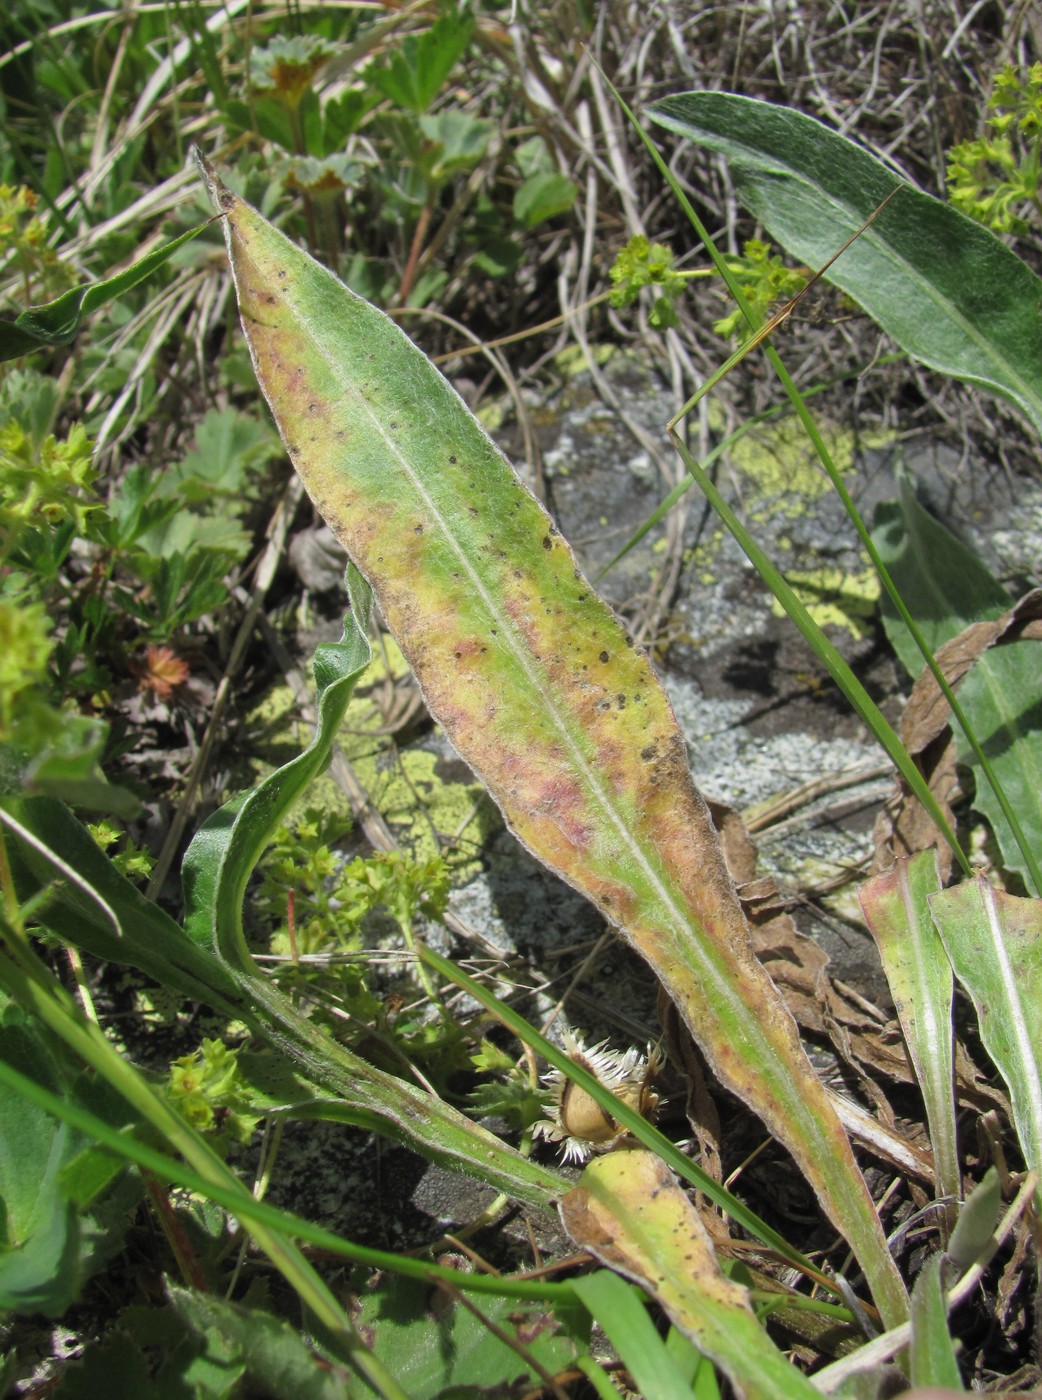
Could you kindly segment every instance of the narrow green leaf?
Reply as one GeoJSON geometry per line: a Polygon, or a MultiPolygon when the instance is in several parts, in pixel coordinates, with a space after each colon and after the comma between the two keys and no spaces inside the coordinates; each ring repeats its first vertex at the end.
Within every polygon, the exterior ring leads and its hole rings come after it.
{"type": "MultiPolygon", "coordinates": [[[[809,1399],[818,1393],[768,1337],[753,1312],[746,1289],[724,1277],[696,1208],[660,1160],[642,1148],[622,1148],[590,1163],[578,1184],[561,1202],[561,1216],[572,1237],[605,1264],[646,1287],[666,1311],[674,1325],[731,1380],[737,1393],[749,1400],[809,1399]]],[[[595,1316],[617,1346],[618,1321],[611,1330],[602,1311],[595,1316]]],[[[640,1394],[659,1396],[672,1393],[662,1388],[647,1389],[635,1374],[640,1394]]],[[[583,1278],[572,1284],[586,1302],[583,1278]]],[[[666,1351],[656,1333],[657,1346],[666,1351]]],[[[654,1363],[664,1368],[662,1356],[654,1363]]]]}
{"type": "MultiPolygon", "coordinates": [[[[918,501],[913,482],[904,471],[898,472],[898,500],[878,505],[871,533],[885,565],[933,653],[973,622],[1001,616],[1014,601],[974,553],[939,522],[918,501]]],[[[923,669],[923,656],[885,594],[880,606],[887,637],[908,672],[915,680],[923,669]]]]}
{"type": "Polygon", "coordinates": [[[70,945],[117,964],[136,967],[161,985],[200,1001],[234,1020],[245,1013],[232,979],[210,951],[196,946],[173,919],[148,899],[118,871],[79,821],[55,798],[8,798],[3,799],[2,807],[18,824],[18,829],[5,828],[4,836],[21,900],[47,889],[48,899],[36,917],[70,945]],[[79,881],[56,878],[65,871],[72,871],[79,881]]]}
{"type": "Polygon", "coordinates": [[[80,328],[83,318],[101,306],[121,296],[154,272],[179,248],[214,221],[208,220],[145,256],[113,277],[72,288],[51,302],[25,310],[13,321],[0,320],[0,361],[16,358],[42,348],[61,346],[71,342],[80,328]]]}
{"type": "Polygon", "coordinates": [[[679,439],[674,438],[674,443],[689,472],[794,624],[854,709],[860,716],[926,810],[958,859],[966,862],[957,839],[926,782],[896,733],[837,649],[830,641],[763,549],[758,545],[702,466],[679,439]]]}
{"type": "Polygon", "coordinates": [[[941,888],[936,855],[932,849],[897,863],[893,869],[872,879],[858,891],[862,910],[878,947],[907,1048],[924,1098],[935,1161],[938,1196],[950,1198],[945,1218],[954,1225],[961,1187],[957,1140],[954,1083],[953,978],[951,966],[931,918],[928,899],[941,888]]]}
{"type": "MultiPolygon", "coordinates": [[[[988,389],[1014,402],[1042,432],[1042,281],[992,233],[952,208],[907,185],[873,224],[828,271],[827,278],[852,296],[909,354],[933,368],[988,389]]],[[[773,238],[794,257],[812,267],[823,265],[900,181],[884,164],[852,141],[800,112],[732,94],[696,91],[663,99],[646,109],[651,120],[727,157],[740,198],[773,238]]]]}
{"type": "MultiPolygon", "coordinates": [[[[196,1169],[191,1174],[203,1187],[203,1194],[234,1209],[243,1200],[253,1205],[252,1194],[178,1113],[111,1044],[27,947],[17,964],[0,949],[0,984],[123,1097],[156,1133],[196,1169]]],[[[382,1370],[361,1346],[356,1329],[331,1291],[291,1241],[250,1215],[249,1229],[256,1242],[295,1289],[303,1303],[314,1311],[317,1321],[327,1329],[333,1345],[350,1353],[365,1376],[382,1370]]],[[[163,1161],[162,1156],[69,1101],[59,1098],[0,1058],[0,1081],[59,1120],[84,1132],[91,1140],[115,1149],[118,1154],[138,1160],[163,1161]]],[[[397,1390],[394,1400],[405,1400],[397,1390]]]]}
{"type": "Polygon", "coordinates": [[[195,835],[181,867],[186,901],[186,928],[196,941],[211,948],[230,964],[251,973],[256,970],[242,933],[243,896],[249,879],[271,835],[307,787],[328,763],[332,744],[357,681],[372,659],[367,633],[372,594],[361,575],[352,566],[347,581],[350,606],[341,643],[320,645],[314,655],[318,721],[312,741],[305,749],[250,790],[219,809],[195,835]]]}
{"type": "MultiPolygon", "coordinates": [[[[411,1084],[375,1069],[307,1021],[267,978],[246,967],[223,961],[189,935],[118,872],[78,821],[53,798],[7,799],[1,805],[16,817],[22,834],[5,832],[19,895],[23,900],[46,889],[50,896],[36,917],[69,944],[121,965],[134,965],[161,985],[203,1002],[230,1019],[244,1021],[252,1032],[286,1054],[301,1077],[300,1099],[332,1094],[344,1104],[344,1117],[368,1129],[397,1137],[447,1168],[467,1172],[532,1205],[546,1209],[558,1193],[561,1179],[556,1172],[532,1162],[448,1105],[411,1084]],[[74,878],[54,879],[65,872],[74,878]]],[[[200,891],[207,879],[215,889],[219,871],[196,868],[200,891]]],[[[219,922],[233,924],[232,947],[238,915],[224,909],[219,922]]],[[[215,861],[219,863],[220,846],[214,845],[215,861]]]]}
{"type": "Polygon", "coordinates": [[[964,1390],[947,1324],[946,1306],[941,1282],[943,1255],[935,1254],[928,1258],[917,1279],[912,1293],[910,1362],[911,1380],[915,1386],[948,1387],[957,1391],[964,1390]]]}
{"type": "Polygon", "coordinates": [[[794,1154],[835,1223],[850,1239],[889,1319],[903,1317],[906,1298],[845,1134],[800,1044],[794,1023],[757,960],[705,803],[690,779],[683,736],[652,667],[583,578],[548,516],[447,383],[390,319],[357,297],[206,171],[212,195],[222,212],[242,318],[258,376],[296,468],[318,507],[376,593],[381,610],[450,740],[498,801],[514,833],[534,854],[594,901],[656,969],[723,1082],[753,1107],[794,1154]]]}
{"type": "Polygon", "coordinates": [[[661,1400],[691,1400],[690,1384],[673,1359],[641,1300],[624,1280],[610,1271],[598,1271],[573,1280],[573,1288],[614,1347],[630,1374],[637,1394],[661,1400]]]}
{"type": "Polygon", "coordinates": [[[1042,1002],[1042,900],[1018,898],[992,888],[982,876],[931,896],[930,909],[956,974],[976,1007],[982,1042],[1009,1088],[1014,1122],[1028,1169],[1042,1173],[1042,1020],[1037,1011],[1042,1002]]]}
{"type": "Polygon", "coordinates": [[[999,1174],[995,1167],[989,1167],[981,1181],[976,1185],[960,1210],[956,1226],[945,1250],[945,1255],[956,1278],[961,1278],[964,1273],[990,1251],[1002,1208],[1002,1195],[999,1174]]]}

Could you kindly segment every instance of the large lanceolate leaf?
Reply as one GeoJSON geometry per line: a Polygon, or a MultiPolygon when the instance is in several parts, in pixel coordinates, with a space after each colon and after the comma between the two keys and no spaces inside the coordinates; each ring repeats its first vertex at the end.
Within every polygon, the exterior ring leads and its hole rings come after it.
{"type": "Polygon", "coordinates": [[[853,1244],[888,1320],[903,1316],[907,1302],[847,1139],[799,1043],[793,1022],[751,951],[747,927],[725,868],[707,808],[689,778],[683,737],[651,666],[582,577],[569,547],[452,388],[390,320],[351,292],[222,185],[207,166],[208,183],[224,222],[242,318],[256,371],[296,468],[319,509],[370,584],[437,720],[498,803],[514,832],[533,853],[591,899],[653,965],[724,1082],[754,1107],[792,1151],[835,1222],[853,1244]]]}
{"type": "MultiPolygon", "coordinates": [[[[994,235],[951,207],[907,185],[827,272],[827,278],[852,296],[909,354],[935,369],[982,386],[1013,401],[1042,432],[1042,281],[994,235]]],[[[900,182],[893,172],[861,147],[803,113],[732,94],[693,91],[666,98],[646,108],[651,120],[726,156],[741,200],[787,252],[814,268],[826,263],[900,182]]]]}

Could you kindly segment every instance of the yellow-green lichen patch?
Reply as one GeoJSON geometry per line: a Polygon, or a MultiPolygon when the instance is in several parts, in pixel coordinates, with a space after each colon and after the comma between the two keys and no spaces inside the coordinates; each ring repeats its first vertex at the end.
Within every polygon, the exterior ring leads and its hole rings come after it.
{"type": "Polygon", "coordinates": [[[720,574],[717,566],[722,549],[730,536],[722,526],[717,526],[700,537],[697,547],[685,549],[684,562],[685,568],[697,569],[697,577],[699,584],[706,588],[712,588],[720,583],[720,574]]]}
{"type": "Polygon", "coordinates": [[[502,825],[498,812],[478,783],[445,778],[439,770],[447,766],[438,755],[423,749],[411,749],[393,753],[388,745],[382,751],[371,745],[360,745],[352,760],[356,773],[373,802],[403,847],[419,860],[439,853],[449,863],[455,881],[465,882],[479,871],[481,848],[490,826],[502,825]]]}
{"type": "MultiPolygon", "coordinates": [[[[814,569],[787,572],[787,580],[816,623],[821,627],[830,626],[848,629],[856,641],[869,634],[871,620],[875,614],[880,593],[880,582],[873,568],[868,567],[853,573],[826,566],[814,569]]],[[[776,616],[784,616],[784,610],[778,600],[772,599],[772,610],[776,616]]]]}
{"type": "MultiPolygon", "coordinates": [[[[555,369],[565,378],[570,378],[581,373],[588,368],[588,358],[582,347],[575,345],[567,345],[552,358],[555,369]]],[[[595,364],[603,365],[618,352],[618,347],[608,344],[594,344],[588,348],[595,364]]]]}
{"type": "MultiPolygon", "coordinates": [[[[748,434],[733,446],[729,455],[747,483],[746,495],[752,519],[768,519],[780,513],[791,518],[803,516],[810,504],[832,491],[832,485],[821,467],[801,425],[794,419],[788,419],[774,426],[748,434]]],[[[851,432],[837,428],[823,428],[823,436],[832,459],[841,473],[848,473],[852,469],[855,439],[851,432]]]]}
{"type": "MultiPolygon", "coordinates": [[[[777,424],[761,427],[743,437],[730,448],[728,457],[744,478],[743,496],[754,519],[756,506],[772,508],[760,511],[758,518],[768,519],[781,514],[792,519],[802,518],[810,504],[829,495],[833,487],[801,425],[795,418],[787,418],[777,424]]],[[[829,456],[842,476],[849,476],[854,470],[856,453],[871,449],[883,449],[893,443],[892,435],[881,433],[856,435],[834,424],[818,424],[829,456]]]]}

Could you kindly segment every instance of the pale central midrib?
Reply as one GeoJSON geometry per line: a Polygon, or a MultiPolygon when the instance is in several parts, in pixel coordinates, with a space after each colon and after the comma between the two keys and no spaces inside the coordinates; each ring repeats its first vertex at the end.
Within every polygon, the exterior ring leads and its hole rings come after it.
{"type": "MultiPolygon", "coordinates": [[[[633,855],[664,908],[679,927],[686,929],[699,946],[706,942],[696,924],[684,912],[611,801],[596,770],[588,761],[552,700],[543,677],[517,633],[512,619],[498,608],[483,578],[459,543],[439,508],[397,444],[386,432],[369,402],[360,393],[356,399],[433,519],[493,620],[502,628],[500,638],[540,699],[589,794],[633,855]]],[[[729,1007],[733,1016],[742,1016],[746,1005],[735,989],[716,967],[715,957],[700,961],[699,976],[710,973],[713,990],[729,1007]]],[[[774,1062],[774,1048],[766,1038],[759,1035],[759,1022],[746,1014],[743,1018],[748,1029],[755,1029],[756,1038],[768,1047],[770,1058],[774,1062]]]]}
{"type": "MultiPolygon", "coordinates": [[[[994,951],[995,959],[1004,986],[1007,990],[1016,1045],[1024,1070],[1024,1081],[1028,1095],[1029,1128],[1037,1132],[1042,1121],[1042,1088],[1034,1049],[1016,979],[1008,955],[993,897],[986,891],[983,898],[988,929],[994,951]]],[[[1042,1142],[1036,1141],[1036,1150],[1042,1153],[1042,1142]]],[[[1027,1164],[1037,1169],[1039,1162],[1027,1164]]]]}
{"type": "MultiPolygon", "coordinates": [[[[727,954],[712,945],[695,922],[687,916],[631,832],[552,702],[542,674],[537,670],[512,620],[498,609],[484,580],[467,556],[432,497],[396,442],[387,434],[371,403],[354,386],[346,386],[344,395],[351,393],[434,521],[490,615],[502,629],[499,636],[540,699],[590,795],[635,858],[679,933],[683,929],[698,948],[710,952],[698,960],[698,979],[711,984],[705,1001],[723,1006],[742,1027],[746,1037],[759,1047],[760,1060],[752,1066],[770,1086],[778,1129],[794,1121],[802,1123],[802,1132],[784,1134],[805,1163],[811,1158],[811,1142],[832,1154],[836,1151],[815,1096],[792,1092],[794,1066],[779,1058],[775,1046],[763,1032],[759,1018],[750,1014],[739,992],[740,977],[730,981],[715,959],[727,954]]],[[[864,1233],[854,1219],[860,1217],[860,1194],[842,1170],[837,1178],[831,1173],[817,1173],[837,1207],[841,1198],[848,1203],[841,1211],[853,1237],[864,1233]]],[[[312,318],[299,304],[293,311],[327,364],[338,364],[344,346],[327,342],[312,318]]],[[[341,294],[345,290],[339,280],[328,274],[331,283],[341,294]]],[[[688,977],[695,978],[695,971],[686,958],[688,977]]],[[[419,356],[420,352],[403,336],[410,350],[419,356]]]]}

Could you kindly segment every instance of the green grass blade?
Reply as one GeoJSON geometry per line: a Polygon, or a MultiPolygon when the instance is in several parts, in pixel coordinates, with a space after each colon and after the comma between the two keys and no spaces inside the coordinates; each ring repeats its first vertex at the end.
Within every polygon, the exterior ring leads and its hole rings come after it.
{"type": "Polygon", "coordinates": [[[756,543],[702,467],[678,438],[674,442],[690,472],[738,543],[855,710],[860,715],[926,810],[960,862],[968,867],[965,855],[925,781],[896,734],[851,670],[766,554],[756,543]]]}
{"type": "MultiPolygon", "coordinates": [[[[19,963],[0,952],[0,984],[27,1013],[36,1016],[78,1056],[127,1100],[137,1114],[181,1155],[200,1179],[207,1196],[218,1190],[236,1200],[253,1200],[250,1192],[178,1113],[112,1045],[26,948],[19,951],[19,963]]],[[[309,1306],[351,1352],[360,1343],[354,1327],[326,1284],[289,1239],[264,1223],[253,1221],[250,1228],[255,1240],[309,1306]]],[[[13,1066],[0,1061],[0,1082],[4,1082],[63,1121],[74,1124],[96,1142],[123,1141],[124,1135],[72,1102],[68,1102],[20,1074],[13,1066]]]]}
{"type": "Polygon", "coordinates": [[[910,1363],[910,1378],[913,1386],[934,1387],[947,1387],[957,1392],[963,1391],[962,1381],[947,1324],[947,1314],[941,1280],[942,1276],[943,1256],[937,1253],[928,1258],[917,1279],[912,1293],[910,1363]]]}
{"type": "MultiPolygon", "coordinates": [[[[902,744],[859,683],[767,558],[750,537],[672,428],[673,440],[688,467],[783,607],[824,661],[842,691],[864,718],[933,818],[963,869],[970,874],[970,863],[902,744]]],[[[957,703],[885,567],[801,395],[769,341],[764,349],[862,542],[890,598],[953,707],[953,713],[958,714],[957,703]]],[[[613,93],[702,242],[754,333],[762,324],[742,294],[734,276],[661,153],[614,88],[613,93]]],[[[702,396],[700,389],[674,422],[702,396]]],[[[829,251],[829,258],[837,252],[834,245],[829,251]]],[[[864,218],[853,227],[860,228],[864,218]]]]}
{"type": "Polygon", "coordinates": [[[575,1291],[615,1348],[630,1374],[638,1394],[661,1400],[692,1400],[691,1387],[671,1357],[645,1306],[629,1284],[616,1274],[603,1270],[577,1278],[573,1283],[575,1291]]]}
{"type": "MultiPolygon", "coordinates": [[[[1042,869],[1035,855],[1035,846],[1023,829],[999,773],[995,770],[960,703],[937,664],[930,646],[910,612],[889,573],[874,540],[862,521],[845,483],[833,463],[823,440],[798,391],[773,348],[768,343],[766,352],[794,406],[820,459],[880,578],[886,593],[925,661],[949,704],[956,723],[987,781],[990,796],[985,799],[988,805],[996,808],[998,829],[1009,837],[1007,847],[1015,844],[1027,873],[1034,888],[1042,890],[1042,869]]],[[[885,239],[894,217],[893,206],[885,210],[846,247],[853,232],[862,229],[866,219],[882,200],[889,198],[896,188],[893,178],[888,176],[875,192],[881,199],[864,206],[864,210],[844,226],[846,237],[841,239],[839,227],[832,229],[837,238],[818,260],[829,263],[829,277],[840,285],[845,284],[832,274],[832,267],[857,267],[872,239],[885,239]],[[843,249],[843,256],[835,263],[837,246],[843,249]]],[[[754,317],[736,290],[725,260],[719,255],[708,234],[680,187],[675,177],[645,132],[636,126],[652,156],[711,255],[754,330],[758,328],[754,317]]],[[[740,107],[732,109],[728,104],[731,99],[724,97],[725,109],[733,115],[736,111],[751,117],[753,125],[763,116],[764,110],[784,118],[792,115],[798,123],[810,123],[810,127],[819,130],[819,125],[808,118],[747,99],[733,99],[740,107]]],[[[764,168],[754,162],[745,170],[746,182],[754,187],[760,181],[770,188],[777,173],[769,162],[764,168]]],[[[948,234],[954,238],[975,229],[979,233],[984,233],[979,227],[956,213],[957,224],[948,226],[948,234]]],[[[682,412],[694,405],[721,376],[724,371],[720,371],[700,388],[682,412]]],[[[815,168],[806,147],[798,144],[785,150],[790,158],[799,149],[809,171],[815,168]]],[[[928,324],[931,305],[928,297],[917,312],[922,322],[928,324]]],[[[952,847],[957,859],[966,873],[970,873],[968,859],[960,849],[952,847]]],[[[1023,267],[991,234],[984,234],[1013,263],[1023,267]]],[[[1003,715],[1007,730],[1015,727],[1016,716],[1003,715]]],[[[873,160],[850,143],[834,137],[866,159],[873,160]]],[[[908,187],[902,194],[902,200],[911,194],[917,199],[925,199],[908,187]]],[[[721,97],[721,94],[687,94],[687,98],[721,97]]],[[[738,360],[745,351],[739,351],[729,360],[725,370],[738,360]]],[[[929,201],[946,215],[951,212],[945,206],[929,201]]],[[[621,104],[635,126],[635,121],[625,104],[621,104]]],[[[875,312],[875,308],[866,301],[866,308],[875,312]]],[[[942,830],[948,840],[949,827],[942,830]]],[[[1003,263],[1003,271],[1012,271],[1003,263]]],[[[694,134],[685,129],[684,134],[694,134]]]]}

